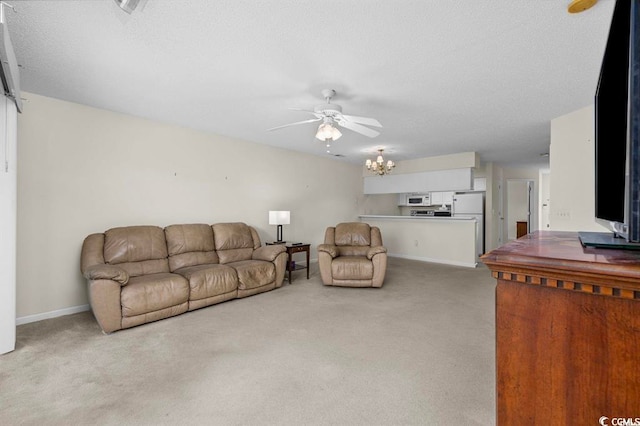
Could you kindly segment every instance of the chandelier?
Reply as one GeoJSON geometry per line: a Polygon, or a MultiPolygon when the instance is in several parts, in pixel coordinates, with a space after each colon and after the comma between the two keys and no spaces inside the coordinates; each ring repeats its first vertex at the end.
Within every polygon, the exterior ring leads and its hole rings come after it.
{"type": "Polygon", "coordinates": [[[375,174],[382,176],[390,173],[395,166],[394,162],[390,160],[387,161],[385,166],[385,161],[382,155],[384,149],[379,149],[377,158],[374,162],[370,159],[367,159],[365,163],[366,168],[375,174]]]}

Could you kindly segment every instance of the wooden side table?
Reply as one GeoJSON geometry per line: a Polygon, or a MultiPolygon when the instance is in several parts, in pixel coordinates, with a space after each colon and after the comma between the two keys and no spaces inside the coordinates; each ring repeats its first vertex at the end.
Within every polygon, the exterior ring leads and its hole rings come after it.
{"type": "MultiPolygon", "coordinates": [[[[288,280],[291,285],[292,281],[292,272],[295,271],[305,269],[307,270],[307,279],[309,279],[310,248],[310,244],[304,243],[297,244],[285,243],[285,247],[288,255],[288,258],[286,270],[288,271],[288,280]],[[306,252],[306,266],[296,265],[292,260],[294,254],[303,252],[306,252]]],[[[268,241],[267,245],[280,244],[276,242],[270,243],[268,241]]]]}
{"type": "Polygon", "coordinates": [[[310,251],[310,244],[286,244],[285,246],[287,250],[288,255],[287,270],[289,274],[289,283],[292,283],[292,271],[306,269],[307,271],[307,279],[309,279],[309,273],[310,251]],[[302,252],[306,252],[306,266],[296,265],[292,260],[293,254],[302,252]]]}

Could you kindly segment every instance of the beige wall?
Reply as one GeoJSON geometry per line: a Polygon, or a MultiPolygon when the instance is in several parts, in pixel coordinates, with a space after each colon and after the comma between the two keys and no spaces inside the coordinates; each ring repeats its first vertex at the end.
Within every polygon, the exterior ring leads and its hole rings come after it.
{"type": "Polygon", "coordinates": [[[550,163],[551,174],[550,185],[550,229],[565,231],[605,231],[594,220],[595,215],[594,166],[595,162],[594,151],[594,106],[589,106],[555,119],[551,121],[551,140],[550,163]]]}
{"type": "Polygon", "coordinates": [[[18,120],[18,185],[17,316],[21,318],[87,304],[85,284],[79,271],[79,258],[82,241],[89,233],[102,232],[110,227],[145,224],[164,226],[175,223],[243,221],[256,227],[264,242],[275,238],[276,227],[268,225],[268,210],[291,210],[291,225],[284,225],[284,239],[308,242],[314,246],[322,242],[326,226],[343,221],[357,221],[359,213],[369,208],[371,201],[362,195],[361,167],[331,159],[303,154],[196,131],[26,93],[28,101],[18,120]]]}

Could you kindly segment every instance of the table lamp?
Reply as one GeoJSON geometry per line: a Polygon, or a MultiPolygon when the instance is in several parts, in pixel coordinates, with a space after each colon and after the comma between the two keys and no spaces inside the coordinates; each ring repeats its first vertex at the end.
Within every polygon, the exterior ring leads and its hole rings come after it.
{"type": "Polygon", "coordinates": [[[283,239],[282,230],[282,225],[286,224],[290,224],[290,211],[269,211],[269,225],[277,225],[277,240],[276,242],[280,243],[284,243],[283,239]]]}

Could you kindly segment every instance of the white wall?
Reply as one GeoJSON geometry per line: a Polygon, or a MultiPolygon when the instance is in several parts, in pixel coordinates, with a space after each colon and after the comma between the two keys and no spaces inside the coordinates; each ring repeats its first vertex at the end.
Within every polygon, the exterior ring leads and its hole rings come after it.
{"type": "Polygon", "coordinates": [[[79,271],[80,251],[83,239],[90,233],[102,232],[112,227],[145,224],[163,226],[178,223],[212,223],[230,221],[243,221],[257,228],[263,241],[275,240],[276,227],[268,225],[268,210],[291,210],[291,225],[284,225],[284,239],[311,243],[315,254],[315,246],[323,241],[325,227],[344,221],[358,221],[358,215],[367,204],[362,194],[362,176],[360,167],[332,159],[279,149],[138,118],[26,93],[28,101],[18,121],[18,204],[17,317],[32,317],[87,304],[86,284],[79,271]]]}
{"type": "Polygon", "coordinates": [[[16,151],[16,129],[17,113],[15,103],[4,96],[0,96],[0,234],[0,354],[15,350],[16,300],[16,216],[17,210],[16,187],[17,166],[16,151]]]}
{"type": "Polygon", "coordinates": [[[476,220],[435,219],[413,218],[369,218],[365,217],[360,220],[380,228],[384,244],[390,256],[469,267],[476,267],[476,220]]]}
{"type": "Polygon", "coordinates": [[[594,136],[594,106],[589,106],[555,119],[551,121],[551,139],[550,162],[551,177],[550,186],[550,229],[565,231],[605,231],[595,221],[595,198],[594,181],[595,177],[594,136]]]}
{"type": "Polygon", "coordinates": [[[540,207],[539,223],[538,228],[541,230],[550,230],[550,208],[551,204],[550,197],[550,187],[551,177],[549,169],[541,169],[539,173],[539,198],[538,202],[540,207]]]}

